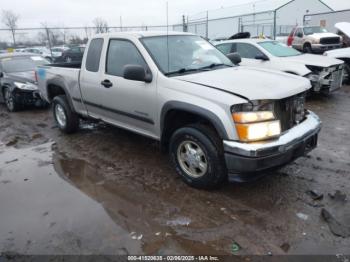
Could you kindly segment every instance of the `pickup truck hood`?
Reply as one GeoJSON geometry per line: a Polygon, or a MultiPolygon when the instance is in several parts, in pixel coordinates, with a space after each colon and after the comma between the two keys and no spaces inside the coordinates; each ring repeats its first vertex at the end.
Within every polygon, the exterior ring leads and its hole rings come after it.
{"type": "Polygon", "coordinates": [[[325,52],[325,56],[326,54],[328,57],[339,58],[350,58],[350,47],[348,48],[346,48],[336,49],[325,52]]]}
{"type": "Polygon", "coordinates": [[[350,23],[346,22],[341,22],[336,24],[335,23],[335,28],[336,28],[342,32],[347,36],[350,37],[350,23]]]}
{"type": "Polygon", "coordinates": [[[281,57],[281,61],[299,63],[305,65],[309,65],[322,67],[326,68],[332,66],[342,64],[342,61],[332,58],[325,56],[309,54],[305,54],[296,56],[288,57],[281,57]]]}
{"type": "Polygon", "coordinates": [[[310,37],[310,36],[316,39],[318,39],[330,37],[338,37],[340,36],[333,33],[315,33],[311,35],[306,36],[309,37],[310,37]]]}
{"type": "Polygon", "coordinates": [[[14,81],[16,81],[24,83],[28,82],[30,83],[34,83],[36,82],[35,75],[35,71],[28,71],[24,72],[20,72],[10,73],[6,73],[6,77],[14,81]]]}
{"type": "Polygon", "coordinates": [[[228,92],[242,96],[250,100],[275,99],[280,99],[292,96],[299,93],[304,92],[311,87],[310,81],[301,77],[288,74],[277,71],[271,70],[260,69],[252,67],[238,66],[238,67],[222,69],[199,73],[175,77],[176,79],[219,89],[228,92]]]}

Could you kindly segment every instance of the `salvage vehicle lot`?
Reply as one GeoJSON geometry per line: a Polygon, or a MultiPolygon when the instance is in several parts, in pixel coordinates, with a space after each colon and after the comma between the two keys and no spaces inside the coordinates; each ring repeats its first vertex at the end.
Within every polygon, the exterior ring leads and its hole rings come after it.
{"type": "Polygon", "coordinates": [[[160,153],[157,142],[104,124],[86,122],[82,123],[82,132],[69,136],[61,134],[54,123],[50,110],[29,110],[9,115],[4,105],[0,105],[0,210],[1,214],[0,229],[0,251],[30,254],[191,254],[199,255],[208,254],[299,254],[349,254],[350,238],[350,206],[341,193],[350,194],[350,124],[349,120],[350,106],[350,85],[328,97],[318,95],[308,100],[308,108],[318,114],[323,122],[323,129],[320,134],[319,145],[310,155],[259,181],[247,184],[228,184],[223,189],[211,192],[195,190],[183,184],[171,167],[166,156],[160,153]],[[327,223],[321,215],[323,209],[323,214],[331,214],[327,223]]]}

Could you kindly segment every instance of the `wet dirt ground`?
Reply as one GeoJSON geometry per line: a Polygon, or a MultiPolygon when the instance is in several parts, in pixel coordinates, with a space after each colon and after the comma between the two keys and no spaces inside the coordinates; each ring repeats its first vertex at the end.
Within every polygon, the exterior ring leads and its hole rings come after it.
{"type": "Polygon", "coordinates": [[[329,97],[319,96],[311,98],[307,105],[322,118],[324,125],[320,135],[318,148],[309,155],[257,182],[246,184],[228,184],[219,190],[210,192],[192,189],[181,181],[170,166],[166,156],[160,153],[157,143],[146,138],[107,125],[83,122],[79,133],[68,136],[61,134],[54,124],[50,110],[29,110],[11,114],[6,111],[4,105],[0,106],[0,252],[12,252],[24,254],[189,254],[197,255],[248,254],[350,254],[350,204],[344,193],[350,196],[350,85],[329,97]]]}

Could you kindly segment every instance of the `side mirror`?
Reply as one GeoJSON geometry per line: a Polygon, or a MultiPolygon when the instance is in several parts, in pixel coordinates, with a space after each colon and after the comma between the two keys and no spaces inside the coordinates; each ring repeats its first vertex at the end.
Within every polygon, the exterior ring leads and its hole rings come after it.
{"type": "Polygon", "coordinates": [[[0,72],[0,78],[3,78],[4,77],[4,73],[2,72],[0,72]]]}
{"type": "Polygon", "coordinates": [[[145,68],[139,65],[126,65],[125,67],[124,65],[123,76],[124,78],[129,80],[138,81],[149,83],[152,82],[152,76],[150,73],[146,73],[146,72],[145,68]]]}
{"type": "Polygon", "coordinates": [[[256,61],[257,60],[267,61],[270,59],[265,55],[263,54],[259,54],[255,56],[256,61]]]}
{"type": "Polygon", "coordinates": [[[238,65],[242,62],[241,56],[237,53],[229,53],[231,54],[227,54],[227,56],[233,64],[238,65]]]}

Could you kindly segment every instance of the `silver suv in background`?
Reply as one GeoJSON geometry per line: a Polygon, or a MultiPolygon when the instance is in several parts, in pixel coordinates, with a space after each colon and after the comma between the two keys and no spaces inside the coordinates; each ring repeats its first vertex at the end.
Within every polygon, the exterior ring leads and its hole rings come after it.
{"type": "Polygon", "coordinates": [[[287,43],[290,47],[291,46],[296,49],[305,53],[322,53],[325,51],[342,47],[342,37],[333,33],[330,33],[324,28],[317,26],[304,27],[300,26],[293,29],[288,38],[287,43]]]}

